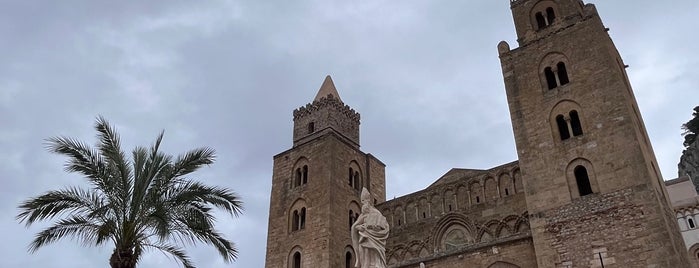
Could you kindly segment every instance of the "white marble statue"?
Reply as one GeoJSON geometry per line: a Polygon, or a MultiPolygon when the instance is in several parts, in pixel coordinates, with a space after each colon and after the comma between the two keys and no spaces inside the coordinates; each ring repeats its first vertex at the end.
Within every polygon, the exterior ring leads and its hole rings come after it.
{"type": "Polygon", "coordinates": [[[385,217],[371,204],[372,197],[366,188],[362,188],[361,197],[362,206],[361,213],[351,228],[351,234],[353,246],[356,252],[356,260],[355,267],[362,268],[386,268],[385,246],[389,233],[389,227],[385,217]]]}

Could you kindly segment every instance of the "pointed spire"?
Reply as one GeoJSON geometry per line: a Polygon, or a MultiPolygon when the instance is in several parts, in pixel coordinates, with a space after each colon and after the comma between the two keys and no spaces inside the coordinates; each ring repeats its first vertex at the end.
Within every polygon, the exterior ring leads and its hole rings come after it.
{"type": "Polygon", "coordinates": [[[331,75],[327,75],[316,96],[314,100],[315,101],[317,101],[324,97],[331,95],[335,98],[341,101],[342,101],[340,97],[330,76],[331,75]]]}

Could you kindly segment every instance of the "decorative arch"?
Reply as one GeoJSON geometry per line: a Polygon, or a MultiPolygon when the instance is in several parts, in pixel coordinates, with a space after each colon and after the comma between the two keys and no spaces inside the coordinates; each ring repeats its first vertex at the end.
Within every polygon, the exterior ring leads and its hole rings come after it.
{"type": "Polygon", "coordinates": [[[469,184],[469,188],[471,196],[471,204],[477,204],[482,203],[484,202],[484,198],[483,189],[481,186],[480,182],[477,180],[472,180],[474,181],[469,184]]]}
{"type": "Polygon", "coordinates": [[[558,12],[558,5],[553,1],[549,0],[545,0],[537,3],[530,11],[530,17],[532,28],[533,29],[538,31],[546,28],[557,22],[558,12]]]}
{"type": "Polygon", "coordinates": [[[355,160],[351,160],[349,164],[348,171],[348,176],[347,180],[350,187],[357,191],[361,191],[362,187],[364,187],[364,183],[362,179],[362,174],[363,174],[359,164],[355,160]]]}
{"type": "Polygon", "coordinates": [[[524,192],[524,188],[522,178],[521,172],[519,168],[517,168],[513,170],[512,174],[514,185],[514,189],[515,193],[517,193],[524,192]]]}
{"type": "Polygon", "coordinates": [[[441,194],[437,192],[435,192],[430,196],[430,200],[428,217],[431,216],[440,215],[444,213],[443,208],[444,204],[443,203],[443,199],[441,194]]]}
{"type": "Polygon", "coordinates": [[[295,188],[304,185],[308,183],[309,166],[309,160],[304,156],[298,158],[294,165],[292,169],[291,180],[291,188],[295,188]]]}
{"type": "MultiPolygon", "coordinates": [[[[352,201],[348,204],[347,208],[348,214],[348,229],[351,229],[351,227],[357,219],[359,215],[360,213],[361,215],[361,207],[356,201],[352,201]]],[[[386,215],[391,215],[389,214],[383,214],[386,215]]]]}
{"type": "Polygon", "coordinates": [[[459,207],[465,207],[463,208],[469,207],[470,202],[469,197],[469,189],[467,185],[463,184],[459,184],[457,187],[456,196],[457,194],[457,200],[459,207]]]}
{"type": "Polygon", "coordinates": [[[458,204],[456,199],[456,195],[452,189],[448,188],[443,192],[444,208],[444,213],[447,213],[458,210],[458,204]]]}
{"type": "Polygon", "coordinates": [[[427,198],[423,196],[418,199],[417,208],[417,216],[418,220],[426,219],[427,218],[431,217],[429,209],[430,204],[427,198]]]}
{"type": "Polygon", "coordinates": [[[562,52],[552,52],[545,55],[541,60],[539,66],[539,74],[542,87],[544,92],[547,92],[570,83],[571,65],[567,57],[562,52]]]}
{"type": "Polygon", "coordinates": [[[417,215],[417,207],[415,201],[409,200],[406,205],[405,214],[406,224],[412,223],[416,222],[418,218],[417,215]]]}
{"type": "Polygon", "coordinates": [[[597,193],[600,191],[597,180],[596,179],[594,166],[589,160],[582,158],[576,158],[567,165],[566,172],[566,176],[571,199],[576,199],[588,194],[597,193]]]}
{"type": "Polygon", "coordinates": [[[470,220],[461,214],[453,213],[449,213],[440,219],[434,226],[430,236],[433,238],[432,245],[435,251],[447,251],[465,245],[475,243],[475,229],[470,220]]]}
{"type": "Polygon", "coordinates": [[[405,224],[406,224],[405,219],[405,213],[403,207],[404,206],[398,205],[394,208],[393,213],[394,217],[393,218],[393,222],[394,226],[401,226],[405,224]]]}
{"type": "Polygon", "coordinates": [[[344,257],[344,267],[347,268],[354,268],[354,265],[356,260],[356,256],[354,251],[351,245],[347,245],[344,251],[345,253],[343,257],[344,257]]]}
{"type": "Polygon", "coordinates": [[[303,264],[303,251],[301,246],[297,245],[290,250],[288,257],[288,262],[287,267],[292,268],[300,268],[304,267],[303,264]]]}
{"type": "Polygon", "coordinates": [[[513,180],[510,176],[510,175],[506,173],[502,173],[499,177],[498,180],[499,188],[501,197],[507,197],[515,194],[514,184],[513,180]]]}
{"type": "Polygon", "coordinates": [[[488,176],[484,178],[485,193],[484,194],[485,198],[487,201],[491,201],[499,199],[498,187],[495,178],[491,176],[488,176]]]}
{"type": "Polygon", "coordinates": [[[300,198],[294,201],[288,212],[289,217],[288,222],[289,233],[305,229],[306,220],[307,216],[307,209],[306,200],[300,198]]]}
{"type": "Polygon", "coordinates": [[[561,141],[569,139],[572,136],[579,136],[583,135],[583,130],[585,126],[580,114],[582,110],[581,106],[577,102],[570,100],[561,100],[552,107],[549,116],[549,121],[552,132],[552,139],[561,141]]]}

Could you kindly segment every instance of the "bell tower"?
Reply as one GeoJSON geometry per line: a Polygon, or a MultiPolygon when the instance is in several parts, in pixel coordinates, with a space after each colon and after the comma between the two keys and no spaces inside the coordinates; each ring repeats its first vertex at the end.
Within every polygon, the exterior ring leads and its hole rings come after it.
{"type": "Polygon", "coordinates": [[[641,116],[625,71],[626,67],[600,18],[594,5],[577,0],[510,0],[519,48],[511,49],[504,40],[498,46],[513,128],[524,185],[538,267],[688,267],[685,250],[641,116]]]}
{"type": "Polygon", "coordinates": [[[326,76],[313,102],[294,110],[293,147],[274,156],[274,160],[267,240],[267,247],[265,268],[290,268],[313,267],[326,268],[349,267],[354,265],[354,251],[351,245],[350,228],[360,212],[360,192],[363,186],[368,189],[375,203],[385,202],[385,165],[371,154],[360,151],[359,136],[360,115],[348,106],[343,103],[330,76],[326,76]]]}

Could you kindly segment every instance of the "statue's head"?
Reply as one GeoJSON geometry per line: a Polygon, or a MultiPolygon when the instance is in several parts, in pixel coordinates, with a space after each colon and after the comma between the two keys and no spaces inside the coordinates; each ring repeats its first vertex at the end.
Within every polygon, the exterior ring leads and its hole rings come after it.
{"type": "Polygon", "coordinates": [[[371,204],[371,195],[367,189],[363,187],[362,189],[361,196],[361,202],[364,203],[371,204]]]}

